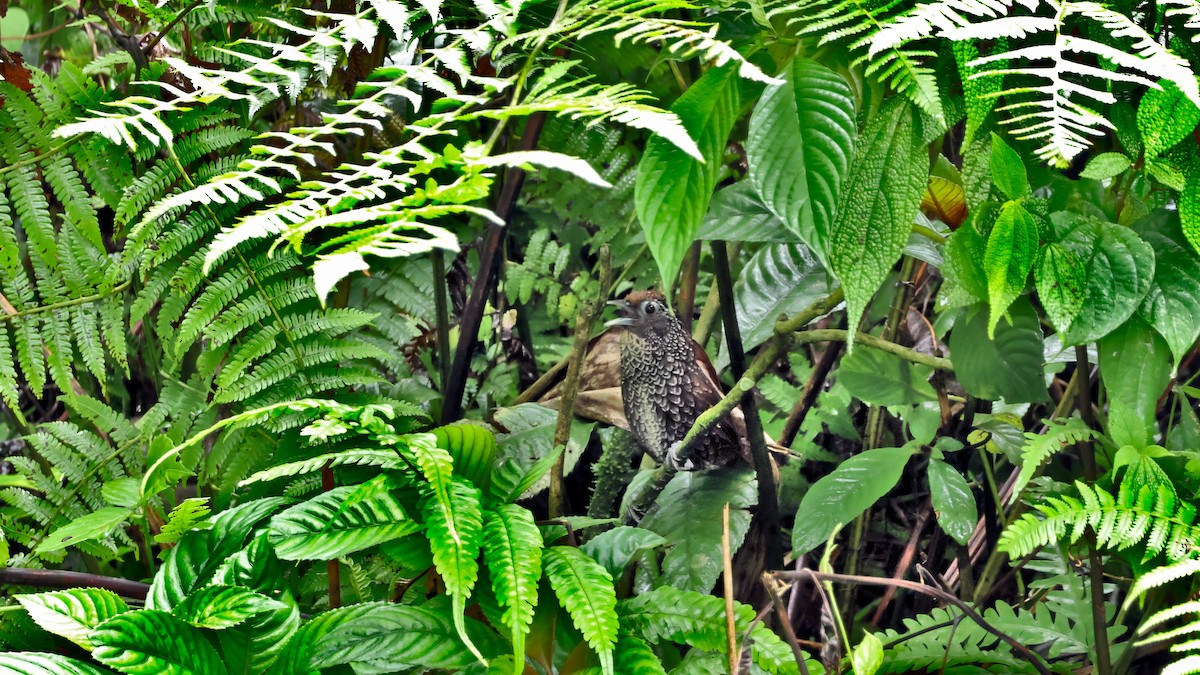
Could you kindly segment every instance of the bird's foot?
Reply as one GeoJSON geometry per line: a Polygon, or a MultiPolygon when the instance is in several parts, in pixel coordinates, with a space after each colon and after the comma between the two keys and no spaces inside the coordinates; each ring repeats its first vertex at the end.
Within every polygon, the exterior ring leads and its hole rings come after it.
{"type": "Polygon", "coordinates": [[[683,441],[676,441],[671,445],[667,451],[665,459],[665,464],[675,471],[684,471],[691,469],[691,460],[680,457],[679,453],[682,449],[683,445],[683,441]]]}

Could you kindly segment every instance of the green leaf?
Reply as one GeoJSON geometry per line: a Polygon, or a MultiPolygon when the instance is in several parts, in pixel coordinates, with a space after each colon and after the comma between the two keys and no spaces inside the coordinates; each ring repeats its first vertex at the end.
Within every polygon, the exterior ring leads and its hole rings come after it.
{"type": "Polygon", "coordinates": [[[1025,166],[1018,153],[1014,150],[996,133],[991,134],[990,168],[993,182],[1010,200],[1016,200],[1030,195],[1031,191],[1025,166]]]}
{"type": "Polygon", "coordinates": [[[115,616],[98,626],[89,639],[96,645],[92,654],[96,660],[130,675],[222,675],[228,671],[214,648],[199,630],[163,611],[148,609],[115,616]]]}
{"type": "Polygon", "coordinates": [[[838,380],[851,395],[873,405],[911,405],[926,401],[936,400],[937,396],[928,380],[933,371],[930,367],[912,363],[896,355],[869,347],[863,347],[842,358],[837,373],[838,380]]]}
{"type": "Polygon", "coordinates": [[[1112,178],[1126,171],[1131,165],[1130,159],[1121,152],[1109,152],[1094,156],[1079,175],[1084,178],[1099,180],[1104,180],[1112,178]]]}
{"type": "Polygon", "coordinates": [[[1034,277],[1039,299],[1052,325],[1061,332],[1066,329],[1078,314],[1083,305],[1086,282],[1086,274],[1080,261],[1071,251],[1056,243],[1048,243],[1039,250],[1035,266],[1034,277]]]}
{"type": "Polygon", "coordinates": [[[987,400],[1003,399],[1006,403],[1039,402],[1047,399],[1043,370],[1043,335],[1036,313],[1027,300],[1020,300],[1010,307],[1009,316],[1012,320],[1002,322],[996,329],[994,339],[988,337],[985,309],[979,306],[968,308],[956,322],[949,340],[956,378],[971,395],[987,400]]]}
{"type": "Polygon", "coordinates": [[[173,615],[196,627],[218,630],[235,626],[260,613],[282,609],[286,607],[283,603],[245,588],[215,585],[203,588],[191,594],[172,610],[173,615]]]}
{"type": "Polygon", "coordinates": [[[664,138],[652,136],[638,166],[635,187],[635,207],[650,250],[658,264],[661,277],[669,282],[674,279],[686,251],[692,244],[720,175],[727,139],[739,112],[739,87],[736,64],[730,62],[721,67],[711,68],[684,93],[671,108],[697,143],[704,158],[703,162],[689,156],[664,138]]]}
{"type": "Polygon", "coordinates": [[[543,540],[532,515],[526,508],[513,504],[504,504],[486,512],[483,529],[483,553],[492,581],[492,586],[497,600],[504,609],[502,620],[512,633],[514,664],[514,675],[520,675],[524,668],[525,636],[532,622],[538,598],[538,585],[541,575],[543,540]]]}
{"type": "Polygon", "coordinates": [[[878,448],[865,451],[846,460],[831,473],[815,482],[804,497],[797,513],[793,530],[793,557],[807,553],[826,541],[837,527],[850,522],[895,487],[913,450],[908,448],[878,448]]]}
{"type": "Polygon", "coordinates": [[[260,522],[288,501],[283,498],[268,498],[248,502],[225,510],[212,519],[213,524],[211,530],[194,530],[186,533],[170,551],[154,577],[146,601],[146,606],[151,609],[170,610],[195,590],[209,584],[217,570],[232,556],[241,550],[249,534],[260,522]]]}
{"type": "Polygon", "coordinates": [[[636,559],[641,553],[653,550],[668,544],[668,540],[656,533],[642,527],[618,526],[589,539],[581,548],[584,553],[601,564],[615,578],[620,578],[626,567],[636,559]]]}
{"type": "Polygon", "coordinates": [[[761,344],[773,336],[776,321],[784,314],[793,314],[809,307],[832,292],[827,273],[807,246],[795,244],[769,244],[762,247],[747,261],[734,290],[739,326],[745,350],[761,344]]]}
{"type": "Polygon", "coordinates": [[[1068,214],[1054,214],[1066,224],[1074,226],[1059,242],[1078,258],[1086,273],[1087,283],[1082,307],[1068,329],[1061,333],[1063,344],[1082,344],[1094,341],[1110,332],[1129,318],[1149,291],[1155,272],[1154,249],[1128,228],[1068,214]]]}
{"type": "Polygon", "coordinates": [[[39,555],[60,550],[109,535],[132,515],[132,509],[124,507],[104,507],[77,519],[49,533],[36,549],[39,555]]]}
{"type": "Polygon", "coordinates": [[[15,651],[11,652],[0,653],[0,671],[9,675],[109,675],[111,671],[81,661],[57,654],[15,651]]]}
{"type": "Polygon", "coordinates": [[[170,513],[168,519],[154,539],[156,543],[163,544],[176,543],[183,534],[199,525],[203,524],[211,510],[208,504],[210,498],[204,497],[183,499],[170,513]]]}
{"type": "Polygon", "coordinates": [[[1149,160],[1145,162],[1145,171],[1156,180],[1163,185],[1179,192],[1183,192],[1186,188],[1186,178],[1183,172],[1171,163],[1158,159],[1160,160],[1149,160]]]}
{"type": "Polygon", "coordinates": [[[554,546],[545,550],[543,556],[543,569],[561,604],[571,617],[573,623],[599,657],[605,675],[614,674],[613,654],[618,632],[618,618],[615,610],[616,599],[612,578],[602,566],[574,547],[554,546]]]}
{"type": "Polygon", "coordinates": [[[309,500],[291,507],[274,516],[269,523],[271,542],[280,558],[286,560],[330,560],[392,540],[419,530],[421,526],[409,517],[398,500],[388,492],[377,494],[351,505],[346,505],[347,497],[355,491],[355,486],[343,486],[320,494],[309,500]]]}
{"type": "Polygon", "coordinates": [[[797,57],[783,70],[783,83],[767,86],[750,119],[746,148],[750,180],[765,203],[783,219],[789,229],[810,247],[824,261],[839,191],[853,154],[856,127],[853,92],[840,75],[812,60],[797,57]]]}
{"type": "MultiPolygon", "coordinates": [[[[426,669],[463,669],[474,663],[476,658],[467,648],[453,622],[445,613],[424,607],[389,604],[371,604],[363,613],[355,612],[352,620],[343,620],[316,641],[310,668],[321,669],[349,663],[371,663],[374,672],[388,672],[415,667],[426,669]]],[[[494,632],[473,619],[468,619],[462,624],[471,637],[471,644],[478,644],[488,655],[496,656],[501,650],[500,639],[494,632]]]]}
{"type": "Polygon", "coordinates": [[[722,569],[721,554],[722,511],[727,502],[730,506],[730,527],[731,547],[736,551],[740,546],[752,520],[748,509],[756,503],[757,489],[753,471],[746,467],[705,472],[682,471],[675,474],[656,500],[658,509],[644,519],[640,526],[663,536],[672,546],[663,560],[661,581],[681,589],[706,592],[712,589],[722,569]]]}
{"type": "Polygon", "coordinates": [[[1159,399],[1169,383],[1171,370],[1169,350],[1164,340],[1140,319],[1134,318],[1099,341],[1099,368],[1109,404],[1108,433],[1113,442],[1119,447],[1127,445],[1142,448],[1151,444],[1157,429],[1156,415],[1159,399]]]}
{"type": "Polygon", "coordinates": [[[853,649],[851,657],[854,675],[874,675],[883,664],[884,658],[883,644],[873,633],[866,632],[858,646],[853,649]]]}
{"type": "Polygon", "coordinates": [[[482,516],[479,490],[461,478],[455,478],[447,487],[444,495],[436,495],[423,501],[422,512],[433,555],[434,564],[452,600],[454,621],[461,639],[481,662],[485,659],[472,642],[466,630],[464,619],[466,602],[478,578],[478,558],[482,541],[482,516]]]}
{"type": "Polygon", "coordinates": [[[941,529],[965,547],[977,523],[977,506],[968,484],[961,474],[944,461],[930,458],[927,469],[927,477],[929,483],[931,501],[941,529]]]}
{"type": "MultiPolygon", "coordinates": [[[[496,485],[495,479],[489,490],[491,496],[502,501],[514,501],[545,489],[549,486],[549,472],[562,448],[555,448],[554,437],[558,414],[556,410],[537,403],[527,403],[498,409],[495,414],[496,421],[510,432],[498,438],[500,456],[523,467],[522,478],[513,486],[496,485]]],[[[564,459],[564,475],[570,475],[587,445],[594,424],[573,421],[564,459]]]]}
{"type": "Polygon", "coordinates": [[[67,639],[90,651],[94,646],[88,638],[94,628],[108,619],[129,610],[127,604],[112,591],[96,588],[76,588],[66,590],[29,595],[19,594],[15,598],[40,628],[67,639]]]}
{"type": "Polygon", "coordinates": [[[1009,202],[1004,206],[989,235],[985,255],[985,269],[988,280],[988,296],[990,307],[990,316],[988,326],[988,337],[994,337],[995,329],[1000,319],[1007,311],[1010,304],[1023,292],[1037,253],[1038,239],[1038,226],[1032,215],[1018,202],[1009,202]]]}
{"type": "Polygon", "coordinates": [[[708,211],[696,235],[696,239],[708,241],[716,240],[750,242],[767,242],[784,243],[795,242],[796,236],[788,230],[783,221],[766,206],[749,180],[743,180],[717,191],[710,201],[708,211]]]}
{"type": "Polygon", "coordinates": [[[929,157],[919,131],[915,127],[912,109],[900,98],[882,109],[859,138],[851,171],[843,186],[833,226],[830,253],[831,267],[845,289],[847,308],[847,326],[857,327],[867,305],[904,250],[927,182],[929,157]]]}
{"type": "Polygon", "coordinates": [[[217,635],[225,661],[231,670],[239,672],[263,672],[271,667],[278,654],[300,625],[300,613],[289,592],[285,591],[280,598],[282,606],[256,614],[240,624],[220,631],[217,635]]]}
{"type": "Polygon", "coordinates": [[[1178,206],[1182,229],[1187,240],[1194,251],[1200,253],[1200,171],[1192,170],[1185,175],[1185,187],[1180,196],[1178,206]]]}
{"type": "MultiPolygon", "coordinates": [[[[377,607],[388,606],[381,603],[366,603],[336,609],[314,616],[301,625],[282,648],[268,672],[272,675],[292,675],[296,673],[307,673],[313,670],[312,659],[324,637],[340,626],[355,623],[374,612],[377,607]]],[[[457,635],[452,638],[457,642],[457,635]]],[[[468,663],[475,661],[471,658],[468,663]]]]}
{"type": "Polygon", "coordinates": [[[1147,158],[1154,158],[1172,147],[1190,133],[1200,122],[1200,110],[1172,81],[1164,79],[1158,82],[1160,88],[1149,88],[1143,96],[1137,111],[1137,126],[1142,138],[1147,158]]]}
{"type": "Polygon", "coordinates": [[[1166,341],[1172,353],[1176,367],[1200,337],[1200,312],[1195,311],[1200,305],[1200,260],[1194,252],[1157,233],[1147,232],[1142,237],[1154,249],[1156,260],[1154,280],[1136,315],[1156,330],[1166,341]]]}

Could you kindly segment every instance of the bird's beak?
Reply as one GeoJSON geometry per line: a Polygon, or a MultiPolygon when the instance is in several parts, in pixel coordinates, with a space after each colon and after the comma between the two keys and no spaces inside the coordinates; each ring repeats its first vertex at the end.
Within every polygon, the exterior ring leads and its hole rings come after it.
{"type": "Polygon", "coordinates": [[[621,327],[632,325],[633,321],[631,317],[627,316],[627,312],[631,309],[631,305],[624,299],[607,301],[607,304],[618,308],[619,317],[609,321],[604,324],[606,328],[621,326],[621,327]]]}

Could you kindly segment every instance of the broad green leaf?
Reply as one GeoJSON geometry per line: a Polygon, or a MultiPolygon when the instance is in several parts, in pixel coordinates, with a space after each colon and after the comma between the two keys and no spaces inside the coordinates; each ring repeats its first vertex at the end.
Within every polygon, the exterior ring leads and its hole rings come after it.
{"type": "Polygon", "coordinates": [[[939,301],[942,305],[952,307],[988,301],[988,283],[984,264],[987,245],[987,238],[998,214],[995,204],[990,202],[972,211],[964,224],[950,235],[944,248],[945,265],[942,270],[946,278],[946,284],[939,296],[939,301]]]}
{"type": "MultiPolygon", "coordinates": [[[[621,601],[618,608],[622,625],[652,645],[671,643],[687,645],[695,649],[719,653],[727,660],[728,652],[724,599],[703,592],[685,591],[669,586],[661,586],[621,601]]],[[[755,620],[755,612],[750,606],[734,601],[735,625],[740,635],[750,631],[750,648],[753,664],[768,672],[793,675],[799,671],[791,650],[776,634],[755,620]]],[[[813,667],[813,661],[809,661],[809,668],[813,667]]]]}
{"type": "Polygon", "coordinates": [[[1085,272],[1087,281],[1083,304],[1069,328],[1061,333],[1063,344],[1081,344],[1094,341],[1109,333],[1131,316],[1149,291],[1155,272],[1155,261],[1153,249],[1128,228],[1067,214],[1055,214],[1066,225],[1073,226],[1060,243],[1078,258],[1085,272]]]}
{"type": "Polygon", "coordinates": [[[163,611],[148,609],[118,615],[99,625],[90,635],[90,640],[96,645],[92,654],[96,660],[130,675],[224,675],[227,671],[224,663],[208,640],[199,630],[163,611]]]}
{"type": "Polygon", "coordinates": [[[15,598],[41,628],[49,632],[66,638],[90,651],[93,646],[88,637],[94,628],[108,619],[128,610],[126,603],[112,591],[96,588],[75,588],[66,590],[27,595],[16,595],[15,598]]]}
{"type": "Polygon", "coordinates": [[[962,545],[966,546],[976,524],[977,518],[977,506],[968,484],[961,474],[947,463],[937,459],[929,459],[927,472],[931,501],[939,524],[944,531],[962,545]]]}
{"type": "Polygon", "coordinates": [[[884,651],[882,642],[872,633],[866,632],[858,646],[853,649],[851,658],[854,675],[874,675],[883,664],[884,660],[884,651]]]}
{"type": "MultiPolygon", "coordinates": [[[[336,626],[328,627],[324,635],[309,635],[317,641],[309,649],[313,655],[310,662],[313,669],[326,669],[340,664],[371,663],[376,669],[372,672],[388,672],[415,667],[426,669],[463,669],[475,663],[476,657],[467,649],[447,612],[417,606],[389,604],[372,604],[365,610],[339,620],[336,626]]],[[[464,624],[473,641],[491,657],[501,652],[501,640],[492,630],[469,618],[464,624]]]]}
{"type": "Polygon", "coordinates": [[[914,450],[907,448],[878,448],[865,451],[846,460],[829,474],[815,482],[805,495],[797,512],[793,532],[793,557],[807,553],[826,541],[837,527],[849,523],[895,487],[914,450]]]}
{"type": "Polygon", "coordinates": [[[807,246],[798,244],[768,244],[759,249],[746,264],[735,287],[735,302],[739,327],[745,349],[751,349],[772,337],[776,321],[784,314],[793,314],[805,309],[826,296],[833,290],[825,270],[807,246]]]}
{"type": "Polygon", "coordinates": [[[452,600],[454,621],[461,639],[480,661],[486,660],[472,642],[466,630],[464,619],[466,602],[478,578],[478,558],[482,541],[482,516],[479,490],[461,478],[456,478],[448,484],[444,497],[436,495],[425,500],[422,507],[422,513],[431,546],[434,564],[452,600]]]}
{"type": "Polygon", "coordinates": [[[1185,187],[1180,196],[1178,206],[1182,229],[1187,240],[1194,251],[1200,253],[1200,171],[1191,171],[1185,175],[1185,187]]]}
{"type": "Polygon", "coordinates": [[[369,615],[378,607],[387,606],[383,603],[366,603],[335,609],[312,617],[301,625],[282,648],[268,673],[272,675],[291,675],[295,673],[307,673],[313,670],[312,660],[323,638],[339,626],[352,624],[369,615]]]}
{"type": "Polygon", "coordinates": [[[543,570],[560,602],[588,644],[598,655],[605,675],[614,675],[613,654],[618,632],[618,618],[615,610],[616,600],[612,577],[601,565],[576,548],[563,546],[553,546],[543,552],[543,570]]]}
{"type": "Polygon", "coordinates": [[[710,201],[708,211],[696,235],[696,239],[708,241],[716,240],[750,242],[771,242],[782,243],[795,242],[796,237],[777,216],[764,204],[750,180],[743,180],[717,191],[710,201]]]}
{"type": "MultiPolygon", "coordinates": [[[[1002,90],[1003,78],[997,77],[970,77],[974,74],[997,67],[1006,67],[1007,59],[998,64],[988,64],[981,67],[975,67],[967,65],[981,56],[975,40],[954,40],[952,46],[962,85],[966,110],[966,123],[963,144],[964,148],[970,145],[996,105],[998,100],[996,94],[1002,90]]],[[[992,53],[1004,52],[999,40],[992,53]]]]}
{"type": "Polygon", "coordinates": [[[1009,202],[1002,209],[989,235],[984,260],[986,274],[988,281],[988,297],[990,308],[988,336],[993,338],[997,325],[1011,303],[1023,292],[1036,256],[1039,236],[1037,223],[1032,215],[1018,202],[1009,202]]]}
{"type": "Polygon", "coordinates": [[[619,526],[601,533],[590,539],[581,547],[582,551],[601,564],[615,578],[620,578],[625,569],[639,554],[667,545],[670,541],[654,532],[641,527],[619,526]]]}
{"type": "Polygon", "coordinates": [[[1099,341],[1099,366],[1109,405],[1108,434],[1117,447],[1128,445],[1141,448],[1151,444],[1157,430],[1156,413],[1159,399],[1169,383],[1171,368],[1169,350],[1164,340],[1141,320],[1134,318],[1099,341]]]}
{"type": "Polygon", "coordinates": [[[1048,243],[1039,250],[1035,266],[1034,277],[1039,299],[1052,325],[1061,332],[1067,328],[1082,308],[1086,284],[1086,274],[1079,260],[1071,251],[1056,243],[1048,243]]]}
{"type": "Polygon", "coordinates": [[[285,608],[284,604],[249,589],[229,586],[216,585],[203,588],[190,595],[172,610],[173,615],[196,627],[217,630],[235,626],[258,614],[285,608]]]}
{"type": "Polygon", "coordinates": [[[283,560],[331,560],[420,530],[420,525],[409,517],[398,500],[389,493],[378,494],[347,506],[346,501],[356,486],[343,486],[320,494],[307,501],[293,506],[274,516],[268,526],[277,555],[283,560]]]}
{"type": "Polygon", "coordinates": [[[674,476],[656,500],[659,509],[644,519],[640,526],[664,537],[672,546],[663,560],[661,581],[680,589],[706,592],[712,589],[722,569],[721,554],[722,510],[727,502],[730,506],[730,534],[732,551],[740,548],[751,521],[750,509],[757,501],[757,485],[753,472],[748,467],[707,472],[680,471],[674,476]]]}
{"type": "Polygon", "coordinates": [[[993,183],[1011,200],[1016,200],[1030,195],[1031,191],[1025,166],[1018,153],[1014,150],[996,133],[991,134],[990,167],[993,183]]]}
{"type": "Polygon", "coordinates": [[[1200,260],[1194,252],[1157,233],[1147,232],[1142,236],[1154,250],[1156,258],[1154,280],[1136,315],[1156,330],[1166,341],[1171,350],[1176,368],[1200,336],[1200,312],[1195,311],[1200,305],[1200,260]]]}
{"type": "Polygon", "coordinates": [[[12,652],[0,652],[0,671],[9,675],[110,675],[112,671],[78,660],[57,654],[14,651],[12,652]]]}
{"type": "Polygon", "coordinates": [[[1183,192],[1186,188],[1186,179],[1185,174],[1174,165],[1161,159],[1151,160],[1145,162],[1145,171],[1156,180],[1163,185],[1179,192],[1183,192]]]}
{"type": "Polygon", "coordinates": [[[221,630],[217,634],[224,659],[231,671],[251,673],[264,672],[272,666],[277,656],[300,625],[300,612],[289,592],[285,591],[280,598],[280,607],[256,614],[238,625],[221,630]]]}
{"type": "Polygon", "coordinates": [[[903,99],[895,99],[881,110],[860,136],[850,173],[843,185],[832,230],[830,256],[831,268],[845,289],[849,327],[857,328],[866,307],[904,250],[927,182],[929,160],[927,149],[915,124],[912,110],[903,99]]]}
{"type": "Polygon", "coordinates": [[[1146,158],[1156,157],[1172,147],[1195,129],[1200,120],[1200,110],[1171,80],[1159,80],[1159,88],[1149,88],[1143,96],[1137,110],[1137,126],[1144,144],[1146,158]]]}
{"type": "Polygon", "coordinates": [[[767,86],[750,119],[746,148],[750,180],[763,200],[820,259],[824,260],[841,183],[847,172],[854,147],[855,115],[852,91],[840,75],[812,60],[797,57],[783,70],[783,83],[767,86]]]}
{"type": "Polygon", "coordinates": [[[1011,305],[1009,313],[1010,321],[1002,321],[996,330],[994,339],[988,337],[987,330],[986,309],[979,306],[968,308],[956,322],[949,341],[956,377],[968,393],[985,400],[1003,400],[1008,403],[1035,402],[1044,401],[1047,397],[1043,372],[1043,336],[1036,313],[1027,301],[1022,300],[1011,305]]]}
{"type": "Polygon", "coordinates": [[[870,404],[883,406],[916,404],[925,401],[937,400],[936,394],[928,380],[933,371],[930,367],[912,363],[896,355],[870,347],[865,346],[842,358],[837,373],[838,381],[855,397],[870,404]]]}
{"type": "Polygon", "coordinates": [[[1112,178],[1122,173],[1130,167],[1131,161],[1127,156],[1119,152],[1109,152],[1094,156],[1079,175],[1084,178],[1099,180],[1104,180],[1112,178]]]}
{"type": "Polygon", "coordinates": [[[541,577],[541,564],[543,540],[530,511],[516,504],[503,504],[486,512],[483,527],[483,553],[492,581],[492,586],[497,600],[504,609],[502,620],[512,633],[514,664],[514,675],[520,675],[524,667],[525,637],[532,621],[538,598],[538,583],[541,577]]]}
{"type": "MultiPolygon", "coordinates": [[[[658,655],[641,639],[622,633],[618,638],[615,650],[614,663],[615,672],[624,675],[667,675],[658,655]]],[[[598,675],[603,672],[601,668],[593,666],[581,669],[578,675],[598,675]]],[[[671,672],[678,673],[678,669],[671,672]]]]}
{"type": "MultiPolygon", "coordinates": [[[[536,403],[527,403],[498,409],[495,414],[496,421],[510,432],[499,437],[500,456],[525,468],[524,477],[512,491],[503,495],[496,494],[502,486],[493,485],[489,492],[503,501],[513,501],[532,492],[538,492],[547,488],[549,484],[549,471],[555,460],[552,456],[561,451],[554,448],[554,437],[558,411],[536,403]]],[[[594,424],[573,420],[564,458],[564,475],[570,475],[587,445],[594,424]]]]}
{"type": "Polygon", "coordinates": [[[229,557],[241,550],[249,534],[261,521],[288,502],[283,498],[268,498],[248,502],[225,510],[212,519],[212,528],[208,530],[194,530],[185,534],[175,547],[171,548],[152,581],[146,602],[148,608],[169,611],[195,590],[209,584],[215,573],[229,557]]]}
{"type": "Polygon", "coordinates": [[[727,139],[739,112],[739,84],[736,64],[731,62],[719,67],[711,68],[678,99],[671,109],[680,119],[691,137],[695,139],[704,159],[702,163],[662,137],[652,136],[638,166],[635,187],[635,207],[650,250],[656,260],[662,278],[670,281],[674,279],[685,253],[693,242],[719,178],[727,139]]]}
{"type": "Polygon", "coordinates": [[[132,515],[132,509],[125,507],[104,507],[79,518],[50,532],[37,548],[37,552],[42,554],[57,551],[89,541],[109,536],[117,527],[132,515]]]}

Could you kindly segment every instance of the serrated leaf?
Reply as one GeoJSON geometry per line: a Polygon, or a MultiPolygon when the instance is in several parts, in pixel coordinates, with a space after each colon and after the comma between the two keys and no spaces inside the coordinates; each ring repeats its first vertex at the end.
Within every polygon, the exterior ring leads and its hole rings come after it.
{"type": "Polygon", "coordinates": [[[1059,242],[1078,258],[1086,274],[1087,281],[1083,305],[1068,329],[1060,333],[1063,344],[1081,344],[1094,341],[1107,334],[1129,318],[1149,291],[1155,271],[1155,261],[1153,249],[1128,228],[1067,214],[1055,214],[1072,228],[1059,242]]]}
{"type": "Polygon", "coordinates": [[[807,308],[833,291],[827,273],[819,261],[805,244],[768,244],[759,249],[746,264],[734,289],[738,322],[745,349],[751,349],[771,338],[777,320],[784,314],[793,314],[807,308]]]}
{"type": "MultiPolygon", "coordinates": [[[[467,648],[447,613],[424,607],[390,604],[374,604],[362,612],[355,612],[352,621],[343,620],[316,641],[310,666],[314,669],[325,669],[341,664],[360,662],[374,664],[377,672],[390,672],[415,666],[427,669],[461,669],[472,665],[476,659],[467,648]]],[[[500,639],[494,632],[471,618],[463,624],[473,642],[494,657],[500,650],[500,639]]]]}
{"type": "Polygon", "coordinates": [[[870,632],[866,632],[858,646],[853,649],[851,659],[854,675],[874,675],[883,664],[884,660],[883,644],[877,637],[870,632]]]}
{"type": "Polygon", "coordinates": [[[1154,279],[1148,292],[1136,314],[1163,336],[1171,350],[1176,368],[1200,336],[1200,312],[1195,311],[1200,305],[1200,260],[1194,252],[1159,234],[1148,232],[1143,235],[1145,240],[1154,249],[1156,260],[1154,279]]]}
{"type": "Polygon", "coordinates": [[[560,602],[588,644],[598,655],[605,675],[614,675],[613,652],[616,643],[618,630],[618,618],[615,610],[616,598],[612,578],[603,567],[575,547],[555,546],[545,550],[543,556],[543,569],[560,602]]]}
{"type": "Polygon", "coordinates": [[[749,510],[757,501],[756,481],[753,472],[747,467],[707,472],[680,471],[674,476],[655,501],[659,509],[644,519],[641,526],[663,536],[672,546],[662,561],[662,582],[682,589],[703,592],[711,590],[721,572],[721,513],[726,503],[730,504],[730,528],[731,548],[737,551],[749,527],[751,516],[749,510]]]}
{"type": "Polygon", "coordinates": [[[1078,258],[1069,250],[1056,243],[1048,243],[1039,250],[1034,273],[1038,297],[1051,323],[1060,332],[1069,326],[1082,307],[1086,283],[1085,272],[1078,258]]]}
{"type": "Polygon", "coordinates": [[[966,546],[977,522],[977,507],[968,484],[961,474],[943,460],[930,459],[927,470],[931,501],[940,527],[960,544],[966,546]]]}
{"type": "Polygon", "coordinates": [[[1170,353],[1165,341],[1140,319],[1133,318],[1099,341],[1099,368],[1109,404],[1108,425],[1109,436],[1117,447],[1129,445],[1139,449],[1152,444],[1158,426],[1156,415],[1159,400],[1169,383],[1171,370],[1170,353]]]}
{"type": "Polygon", "coordinates": [[[1136,122],[1144,145],[1146,158],[1156,157],[1172,147],[1195,129],[1200,120],[1200,110],[1172,81],[1164,79],[1158,82],[1159,88],[1148,88],[1138,106],[1136,122]]]}
{"type": "Polygon", "coordinates": [[[929,160],[927,150],[915,125],[911,108],[903,101],[898,99],[881,110],[859,138],[851,171],[843,185],[833,226],[830,253],[831,268],[845,289],[848,326],[857,327],[867,305],[904,250],[927,182],[929,160]]]}
{"type": "Polygon", "coordinates": [[[995,339],[987,336],[986,312],[979,306],[969,307],[957,321],[949,339],[956,377],[965,389],[974,396],[987,400],[1003,400],[1009,403],[1034,402],[1045,400],[1047,396],[1043,375],[1043,337],[1036,313],[1027,301],[1021,299],[1010,307],[1009,316],[1013,322],[1002,321],[995,332],[995,339]]]}
{"type": "Polygon", "coordinates": [[[671,109],[680,119],[701,150],[703,162],[689,156],[677,147],[659,136],[652,136],[638,165],[635,187],[635,207],[645,236],[663,279],[674,280],[685,253],[693,242],[719,177],[727,139],[739,112],[739,84],[736,64],[731,63],[710,69],[679,98],[671,109]]]}
{"type": "Polygon", "coordinates": [[[460,478],[456,478],[447,485],[446,494],[425,499],[422,512],[433,555],[434,564],[452,600],[454,621],[460,637],[478,660],[485,660],[467,633],[464,621],[466,602],[478,578],[478,557],[482,541],[482,516],[479,490],[460,478]]]}
{"type": "Polygon", "coordinates": [[[67,590],[27,595],[16,595],[15,598],[41,628],[49,632],[66,638],[90,651],[93,647],[89,637],[93,629],[108,619],[128,610],[126,603],[112,591],[96,588],[76,588],[67,590]]]}
{"type": "Polygon", "coordinates": [[[10,675],[110,675],[111,671],[71,658],[57,654],[15,651],[11,652],[0,653],[0,671],[10,675]]]}
{"type": "Polygon", "coordinates": [[[196,627],[217,630],[235,626],[260,613],[282,609],[286,607],[283,603],[248,589],[230,586],[215,585],[203,588],[191,594],[172,610],[173,615],[196,627]]]}
{"type": "Polygon", "coordinates": [[[1131,165],[1130,159],[1122,153],[1116,152],[1110,152],[1097,155],[1092,158],[1080,174],[1080,177],[1097,180],[1104,180],[1112,178],[1126,171],[1131,165]]]}
{"type": "Polygon", "coordinates": [[[615,578],[619,578],[626,568],[640,553],[661,547],[670,543],[665,537],[642,527],[618,526],[589,539],[581,548],[587,555],[601,564],[615,578]]]}
{"type": "Polygon", "coordinates": [[[130,675],[222,675],[228,671],[214,648],[200,631],[165,612],[157,610],[142,610],[118,615],[104,622],[93,631],[89,639],[96,645],[92,654],[96,660],[130,675]]]}
{"type": "Polygon", "coordinates": [[[538,598],[538,583],[541,577],[543,539],[531,513],[523,507],[513,504],[503,504],[485,514],[483,534],[483,552],[497,601],[504,609],[502,620],[511,632],[513,645],[514,675],[520,675],[524,668],[525,636],[532,622],[538,598]]]}
{"type": "Polygon", "coordinates": [[[708,210],[695,238],[707,241],[716,240],[750,242],[794,242],[796,237],[776,214],[772,212],[762,200],[749,180],[743,180],[718,190],[710,201],[708,210]]]}
{"type": "Polygon", "coordinates": [[[793,532],[793,557],[807,553],[825,542],[838,526],[849,523],[886,494],[897,484],[908,461],[914,451],[907,448],[877,448],[865,451],[846,460],[831,473],[815,482],[805,495],[797,512],[793,532]]]}
{"type": "Polygon", "coordinates": [[[783,83],[766,87],[751,117],[746,144],[750,180],[765,203],[782,218],[788,228],[824,261],[840,187],[853,155],[856,128],[853,96],[849,86],[837,73],[812,60],[797,57],[782,71],[783,83]]]}
{"type": "Polygon", "coordinates": [[[1010,202],[1003,207],[989,235],[984,260],[986,274],[988,281],[988,296],[990,308],[988,327],[988,338],[994,338],[995,328],[1011,303],[1023,292],[1037,253],[1038,237],[1038,226],[1032,215],[1018,202],[1010,202]]]}
{"type": "Polygon", "coordinates": [[[997,133],[992,133],[991,140],[990,160],[989,164],[993,182],[1009,199],[1014,200],[1024,197],[1029,196],[1031,192],[1026,169],[1018,153],[1009,146],[997,133]]]}
{"type": "Polygon", "coordinates": [[[388,493],[377,494],[347,507],[344,503],[356,486],[343,486],[323,493],[305,502],[293,506],[274,516],[269,523],[270,538],[278,556],[285,560],[330,560],[392,540],[419,530],[421,526],[410,518],[398,500],[388,493]]]}

